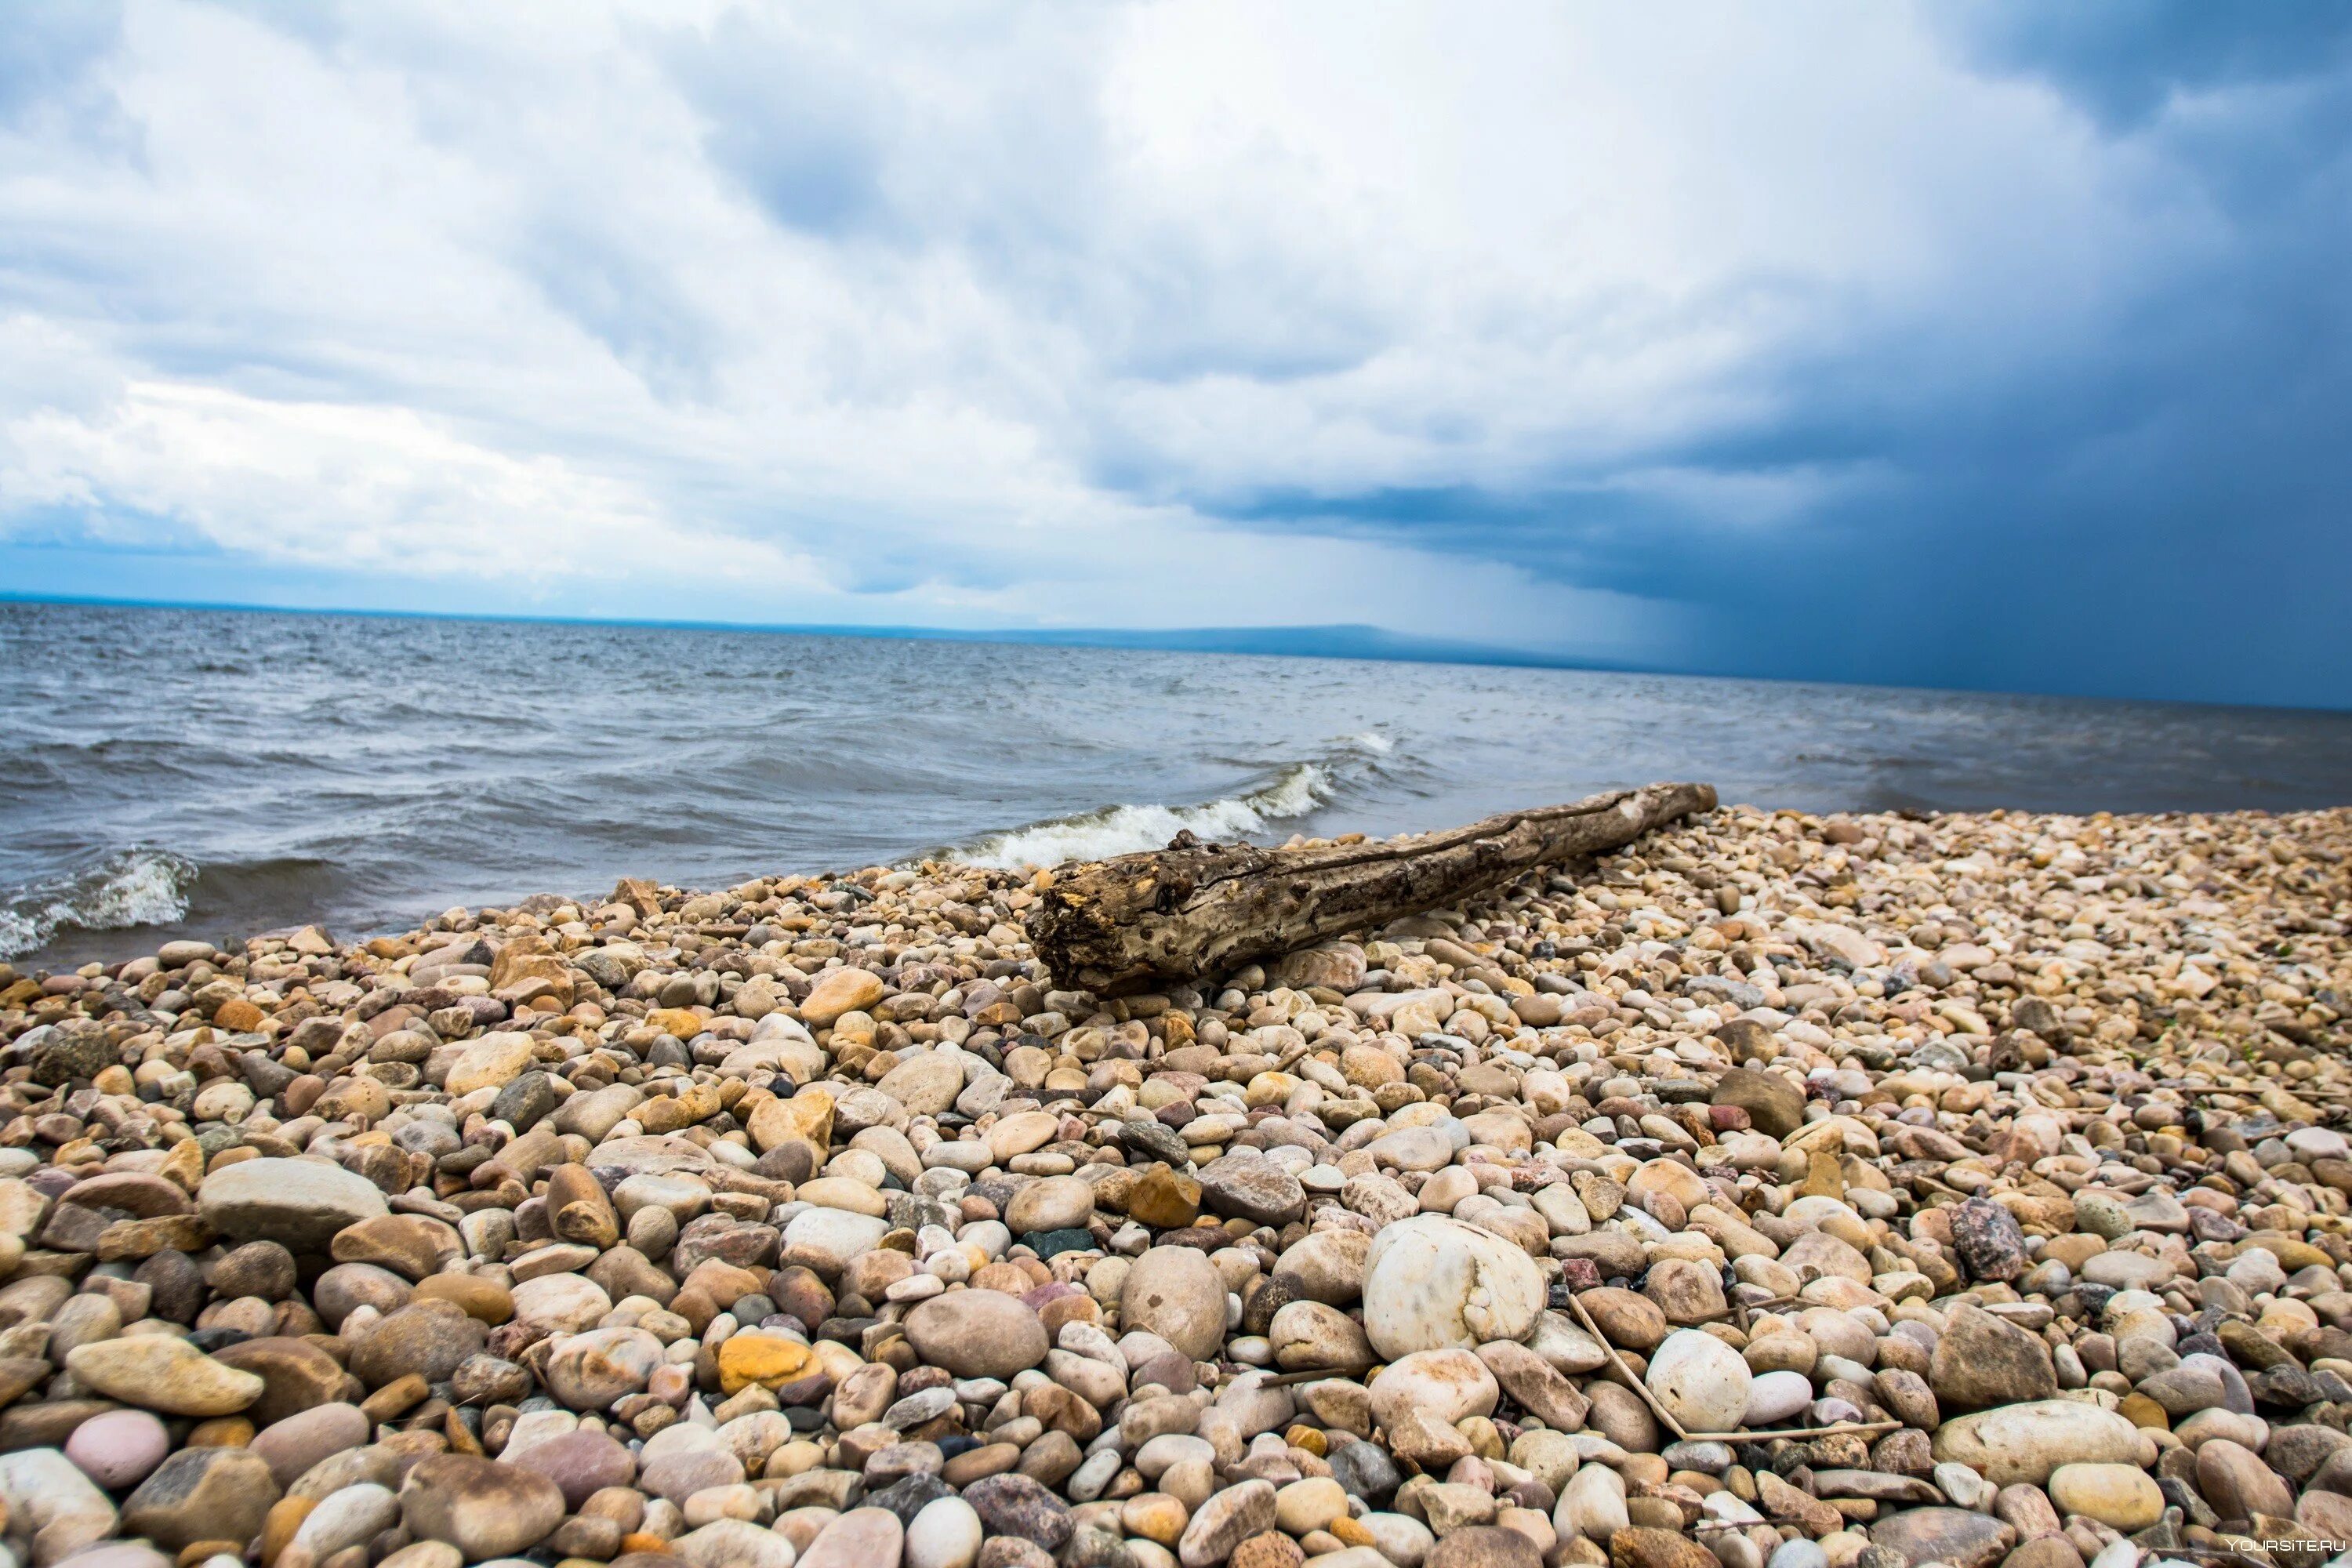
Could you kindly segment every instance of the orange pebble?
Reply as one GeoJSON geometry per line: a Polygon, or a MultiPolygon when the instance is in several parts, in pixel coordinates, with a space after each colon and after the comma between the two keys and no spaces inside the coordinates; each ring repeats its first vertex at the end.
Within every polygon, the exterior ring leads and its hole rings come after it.
{"type": "Polygon", "coordinates": [[[202,1421],[191,1429],[185,1445],[191,1447],[242,1447],[249,1445],[256,1434],[255,1423],[242,1416],[228,1416],[202,1421]]]}
{"type": "Polygon", "coordinates": [[[261,1534],[260,1560],[265,1566],[273,1563],[290,1542],[310,1512],[317,1506],[315,1500],[299,1497],[286,1497],[271,1506],[266,1516],[261,1534]]]}

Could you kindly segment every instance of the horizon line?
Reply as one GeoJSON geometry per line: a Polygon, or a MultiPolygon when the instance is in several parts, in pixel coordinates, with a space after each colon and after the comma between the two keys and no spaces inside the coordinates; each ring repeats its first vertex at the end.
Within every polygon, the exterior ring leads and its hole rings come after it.
{"type": "Polygon", "coordinates": [[[2189,699],[2098,695],[1999,688],[1912,686],[1654,666],[1396,632],[1370,623],[1313,623],[1261,626],[968,628],[851,623],[784,623],[363,607],[142,598],[0,590],[0,605],[49,605],[89,607],[717,632],[897,641],[926,641],[1203,654],[1232,658],[1324,658],[1346,661],[1538,669],[1864,690],[1907,691],[2186,709],[2237,709],[2343,717],[2352,709],[2276,703],[2230,703],[2189,699]],[[1239,647],[1244,638],[1312,637],[1319,635],[1334,639],[1324,647],[1239,647]],[[1362,638],[1358,647],[1346,646],[1345,633],[1362,638]]]}

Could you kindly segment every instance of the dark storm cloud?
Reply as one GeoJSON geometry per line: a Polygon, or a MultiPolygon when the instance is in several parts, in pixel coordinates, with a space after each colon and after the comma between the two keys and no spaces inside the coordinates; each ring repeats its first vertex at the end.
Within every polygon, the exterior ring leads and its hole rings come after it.
{"type": "Polygon", "coordinates": [[[2090,0],[2058,5],[1972,0],[1966,4],[1931,8],[1927,14],[1979,68],[2030,76],[2046,81],[2112,128],[2126,128],[2159,117],[2177,96],[2320,78],[2341,72],[2352,59],[2352,10],[2319,0],[2286,0],[2257,5],[2212,5],[2195,0],[2090,0]]]}
{"type": "Polygon", "coordinates": [[[1563,582],[1697,603],[1712,633],[1680,649],[1687,668],[1806,677],[2340,706],[2352,697],[2342,638],[2352,603],[2352,9],[2178,5],[1973,6],[1948,24],[1950,44],[1977,71],[2030,79],[2066,97],[2107,146],[2141,163],[2133,197],[2147,226],[2104,261],[2105,285],[2053,338],[2037,312],[2009,325],[1995,296],[1965,357],[1938,341],[1948,323],[1909,321],[1747,368],[1774,386],[1768,416],[1680,439],[1670,432],[1632,458],[1509,484],[1258,493],[1211,503],[1252,524],[1399,539],[1450,552],[1484,552],[1563,582]],[[1790,475],[1865,475],[1759,528],[1727,522],[1716,507],[1641,481],[1659,470],[1735,482],[1790,475]],[[2199,213],[2195,244],[2158,243],[2170,205],[2199,213]]]}

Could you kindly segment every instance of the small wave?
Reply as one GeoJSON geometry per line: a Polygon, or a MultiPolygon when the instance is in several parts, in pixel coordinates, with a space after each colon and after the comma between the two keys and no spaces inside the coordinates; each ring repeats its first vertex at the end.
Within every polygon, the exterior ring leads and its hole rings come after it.
{"type": "Polygon", "coordinates": [[[1251,791],[1192,805],[1118,805],[992,835],[947,852],[956,861],[999,869],[1025,869],[1160,847],[1183,830],[1207,840],[1245,838],[1266,832],[1273,825],[1305,817],[1334,801],[1358,775],[1380,773],[1379,760],[1394,752],[1395,741],[1377,730],[1342,737],[1318,760],[1290,764],[1251,791]]]}
{"type": "Polygon", "coordinates": [[[974,865],[1003,869],[1024,869],[1159,847],[1183,830],[1210,840],[1241,838],[1265,831],[1271,824],[1306,816],[1330,798],[1331,776],[1317,763],[1290,765],[1255,791],[1192,805],[1121,805],[985,837],[969,847],[950,852],[953,858],[974,865]]]}
{"type": "Polygon", "coordinates": [[[113,853],[82,874],[17,891],[0,905],[0,959],[41,948],[63,930],[106,931],[172,923],[185,916],[199,868],[193,861],[163,850],[139,846],[113,853]]]}

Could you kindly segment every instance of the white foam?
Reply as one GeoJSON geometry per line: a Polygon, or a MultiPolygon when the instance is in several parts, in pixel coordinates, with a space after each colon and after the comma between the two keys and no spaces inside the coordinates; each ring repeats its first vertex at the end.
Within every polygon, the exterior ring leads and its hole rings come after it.
{"type": "Polygon", "coordinates": [[[1265,830],[1271,824],[1307,816],[1331,797],[1331,777],[1319,763],[1303,763],[1291,765],[1256,791],[1192,805],[1122,805],[988,837],[952,855],[965,863],[1002,869],[1025,869],[1160,847],[1182,830],[1210,840],[1242,838],[1265,830]]]}
{"type": "Polygon", "coordinates": [[[163,850],[142,847],[117,852],[92,872],[71,884],[32,889],[0,910],[0,957],[8,957],[44,946],[60,929],[98,931],[173,923],[186,914],[198,868],[192,861],[163,850]]]}

